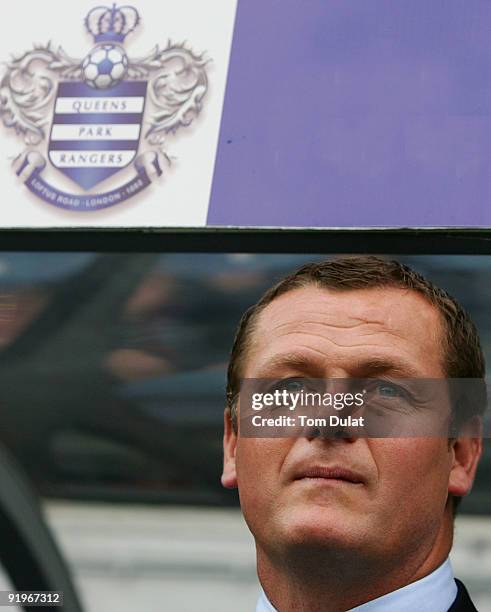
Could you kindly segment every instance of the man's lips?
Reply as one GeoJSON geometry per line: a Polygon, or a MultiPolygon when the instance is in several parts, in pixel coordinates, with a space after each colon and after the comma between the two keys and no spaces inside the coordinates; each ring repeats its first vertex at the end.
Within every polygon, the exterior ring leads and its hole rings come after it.
{"type": "Polygon", "coordinates": [[[295,481],[307,479],[313,479],[333,481],[341,481],[354,484],[364,484],[364,478],[359,474],[349,469],[333,466],[307,466],[309,467],[300,468],[294,472],[293,480],[295,481]]]}

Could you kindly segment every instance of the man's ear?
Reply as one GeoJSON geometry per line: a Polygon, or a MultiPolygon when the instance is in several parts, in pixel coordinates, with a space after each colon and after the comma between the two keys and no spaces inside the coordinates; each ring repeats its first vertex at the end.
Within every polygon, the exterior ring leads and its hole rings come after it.
{"type": "Polygon", "coordinates": [[[236,454],[237,435],[233,427],[230,409],[226,408],[224,412],[224,425],[223,448],[223,452],[224,456],[223,461],[223,472],[221,478],[222,485],[226,488],[232,489],[237,487],[236,462],[235,458],[236,454]]]}
{"type": "Polygon", "coordinates": [[[482,422],[477,416],[478,422],[472,424],[472,429],[474,436],[464,434],[460,437],[456,438],[451,441],[451,450],[453,453],[453,463],[450,474],[448,490],[450,494],[458,497],[462,497],[468,494],[472,488],[479,460],[482,453],[482,437],[479,435],[482,430],[482,422]]]}

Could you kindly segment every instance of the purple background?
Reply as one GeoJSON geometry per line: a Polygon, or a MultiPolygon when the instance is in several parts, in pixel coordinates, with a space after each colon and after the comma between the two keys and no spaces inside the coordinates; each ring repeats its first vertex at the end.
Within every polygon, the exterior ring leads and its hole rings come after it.
{"type": "Polygon", "coordinates": [[[208,225],[353,227],[378,226],[491,226],[491,0],[240,0],[208,221],[208,225]]]}

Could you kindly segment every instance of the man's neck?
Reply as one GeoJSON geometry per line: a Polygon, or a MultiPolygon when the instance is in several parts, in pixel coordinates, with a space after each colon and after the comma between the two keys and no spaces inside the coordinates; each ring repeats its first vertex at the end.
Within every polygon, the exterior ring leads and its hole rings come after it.
{"type": "Polygon", "coordinates": [[[444,562],[450,550],[450,545],[442,546],[437,541],[430,551],[421,550],[419,555],[413,555],[402,563],[400,557],[393,559],[388,556],[381,560],[363,558],[361,554],[331,553],[322,556],[314,551],[310,554],[303,551],[300,559],[293,554],[286,554],[281,557],[267,556],[258,547],[257,554],[258,574],[262,586],[270,602],[280,612],[301,611],[316,612],[336,612],[348,610],[410,584],[430,574],[444,562]]]}

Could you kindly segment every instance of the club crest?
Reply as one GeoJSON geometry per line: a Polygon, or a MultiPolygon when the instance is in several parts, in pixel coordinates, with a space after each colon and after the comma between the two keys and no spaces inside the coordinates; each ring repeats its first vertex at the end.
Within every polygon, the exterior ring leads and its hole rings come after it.
{"type": "Polygon", "coordinates": [[[61,208],[78,211],[98,210],[124,202],[144,190],[155,180],[161,179],[163,170],[170,160],[165,148],[167,136],[191,124],[200,113],[208,85],[205,54],[197,55],[185,45],[169,42],[165,47],[157,46],[143,58],[131,58],[124,47],[126,39],[140,24],[140,15],[133,6],[95,7],[85,18],[85,27],[94,40],[94,45],[85,58],[73,59],[60,47],[55,49],[51,44],[40,46],[8,62],[0,86],[0,115],[6,128],[12,129],[23,140],[25,148],[14,162],[15,171],[31,192],[46,202],[61,208]],[[43,175],[48,164],[69,179],[74,187],[73,191],[62,190],[50,184],[43,175]],[[124,171],[125,179],[111,188],[107,188],[106,181],[124,171]]]}

